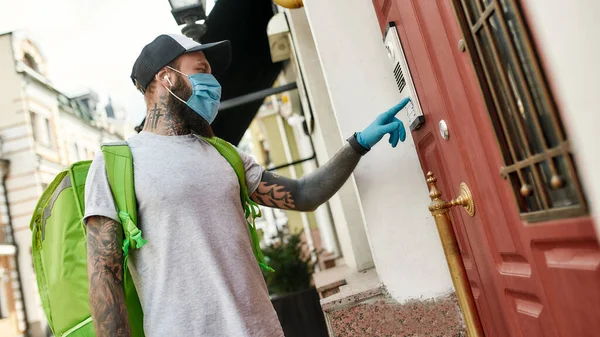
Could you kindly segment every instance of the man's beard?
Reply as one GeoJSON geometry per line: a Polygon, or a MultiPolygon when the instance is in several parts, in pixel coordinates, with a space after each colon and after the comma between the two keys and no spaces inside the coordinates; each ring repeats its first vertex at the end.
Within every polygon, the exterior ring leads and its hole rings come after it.
{"type": "MultiPolygon", "coordinates": [[[[214,133],[209,123],[201,116],[183,102],[177,99],[177,98],[170,94],[167,98],[166,104],[169,113],[173,114],[173,117],[181,122],[183,129],[195,134],[209,138],[214,137],[214,133]]],[[[179,75],[178,74],[178,79],[171,89],[172,92],[183,100],[187,100],[192,94],[191,84],[186,83],[187,79],[179,75]]]]}

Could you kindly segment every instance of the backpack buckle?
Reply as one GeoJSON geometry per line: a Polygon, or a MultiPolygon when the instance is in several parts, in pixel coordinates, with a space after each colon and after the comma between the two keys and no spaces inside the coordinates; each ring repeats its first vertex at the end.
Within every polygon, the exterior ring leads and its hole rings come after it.
{"type": "Polygon", "coordinates": [[[138,228],[131,218],[131,216],[127,212],[119,211],[119,217],[123,224],[125,230],[126,238],[123,244],[123,248],[125,255],[127,255],[130,247],[133,249],[139,249],[147,243],[147,240],[143,239],[142,235],[142,231],[138,228]]]}
{"type": "Polygon", "coordinates": [[[129,238],[124,239],[122,248],[124,253],[124,256],[128,256],[129,250],[130,248],[137,249],[138,249],[145,245],[148,242],[142,236],[142,231],[137,228],[136,228],[130,232],[129,233],[129,238]]]}
{"type": "Polygon", "coordinates": [[[142,235],[142,231],[137,228],[136,228],[131,232],[130,233],[130,242],[132,239],[135,243],[135,245],[134,249],[138,249],[145,245],[148,241],[143,238],[142,235]]]}

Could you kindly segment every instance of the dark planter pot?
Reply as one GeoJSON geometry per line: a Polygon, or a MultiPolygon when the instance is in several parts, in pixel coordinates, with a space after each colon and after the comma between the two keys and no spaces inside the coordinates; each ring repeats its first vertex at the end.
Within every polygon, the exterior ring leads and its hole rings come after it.
{"type": "Polygon", "coordinates": [[[311,288],[305,290],[285,295],[272,297],[271,301],[276,311],[283,330],[286,337],[329,337],[323,312],[321,308],[319,296],[315,288],[311,288]]]}

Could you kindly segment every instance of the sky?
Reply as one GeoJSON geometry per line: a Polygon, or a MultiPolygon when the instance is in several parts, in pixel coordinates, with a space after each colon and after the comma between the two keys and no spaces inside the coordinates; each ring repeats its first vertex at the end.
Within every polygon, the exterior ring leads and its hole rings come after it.
{"type": "MultiPolygon", "coordinates": [[[[171,14],[169,0],[0,0],[0,33],[18,30],[23,32],[37,45],[46,61],[47,75],[56,87],[67,94],[90,89],[94,90],[100,95],[101,103],[105,103],[109,95],[115,104],[123,106],[134,123],[141,122],[146,112],[142,94],[136,90],[130,79],[131,67],[143,47],[161,33],[181,33],[171,14]]],[[[209,0],[208,10],[212,8],[213,1],[209,0]]]]}

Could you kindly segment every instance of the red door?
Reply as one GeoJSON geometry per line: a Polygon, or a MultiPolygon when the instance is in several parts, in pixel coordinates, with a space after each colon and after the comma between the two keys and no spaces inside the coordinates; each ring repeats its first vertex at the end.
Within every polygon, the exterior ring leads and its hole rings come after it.
{"type": "Polygon", "coordinates": [[[600,253],[591,218],[587,214],[584,195],[578,179],[567,135],[555,106],[518,4],[511,0],[373,0],[383,32],[390,21],[396,24],[425,118],[425,124],[413,134],[424,173],[433,171],[445,200],[458,196],[460,182],[468,183],[474,198],[476,213],[472,218],[461,209],[453,209],[451,214],[476,305],[486,336],[553,336],[600,336],[600,253]],[[444,120],[450,133],[447,140],[441,136],[438,123],[444,120]]]}

